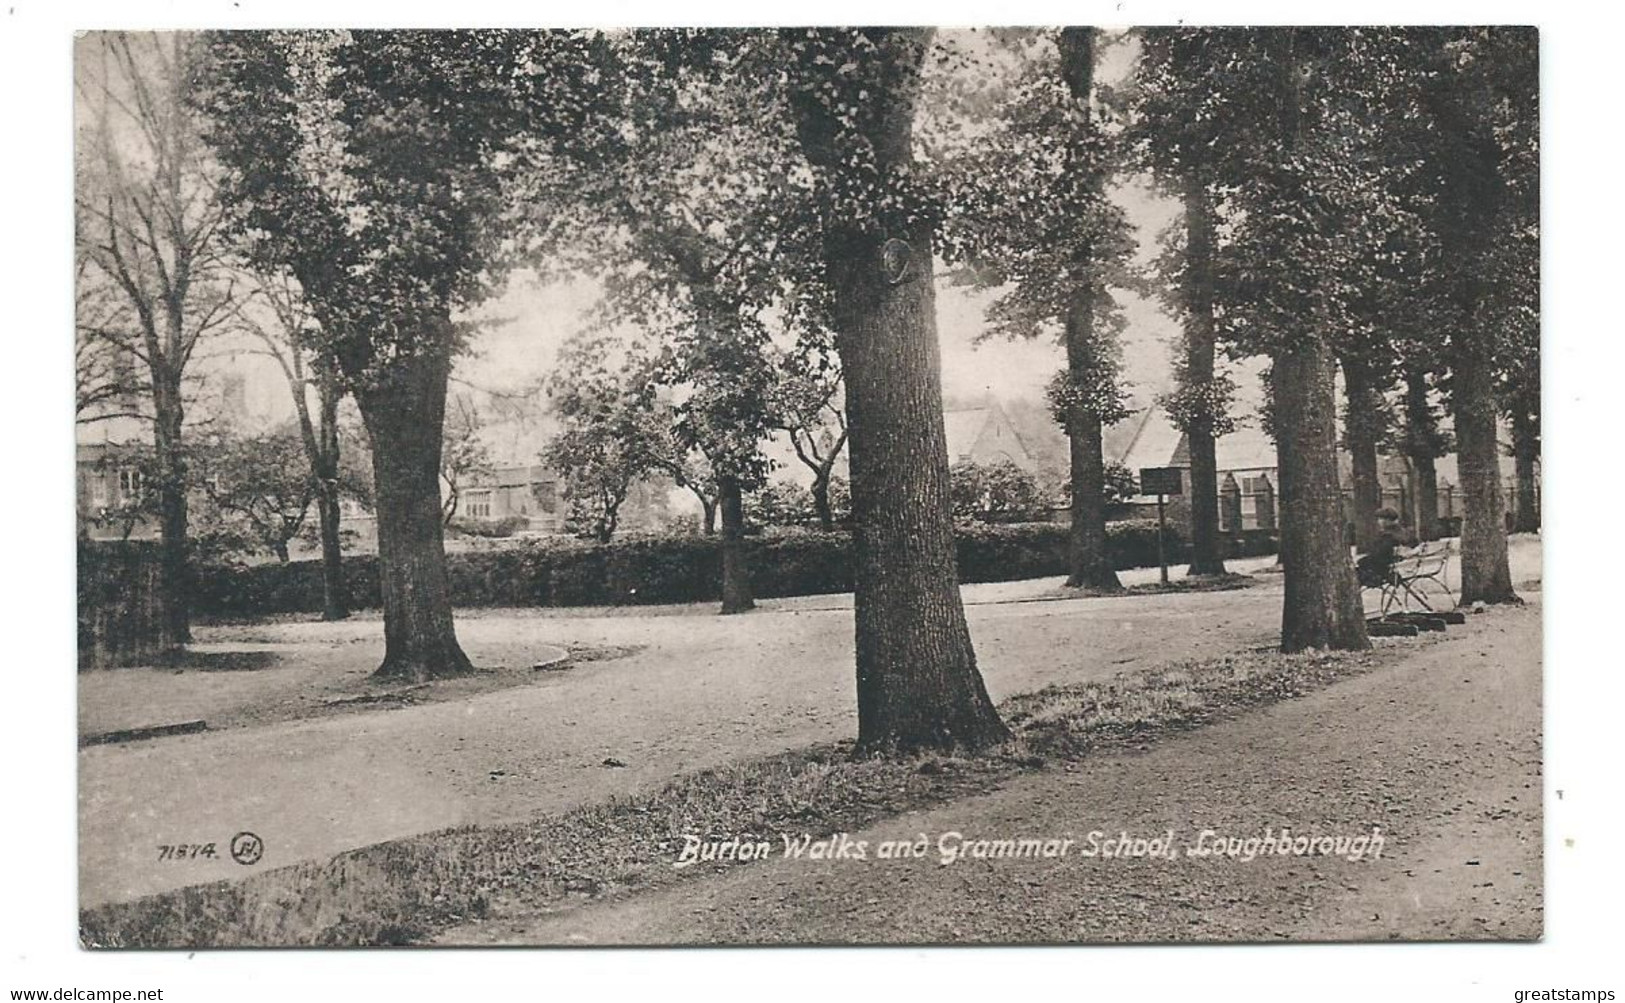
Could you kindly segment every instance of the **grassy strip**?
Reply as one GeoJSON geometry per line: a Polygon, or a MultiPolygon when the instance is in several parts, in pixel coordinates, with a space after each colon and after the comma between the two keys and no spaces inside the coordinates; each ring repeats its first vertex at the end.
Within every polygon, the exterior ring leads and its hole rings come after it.
{"type": "Polygon", "coordinates": [[[1056,591],[1044,594],[1040,599],[1089,597],[1094,598],[1129,597],[1151,595],[1216,592],[1251,588],[1263,584],[1263,580],[1250,575],[1228,573],[1220,575],[1189,577],[1174,579],[1167,583],[1156,582],[1127,586],[1113,591],[1087,587],[1062,587],[1056,591]]]}
{"type": "Polygon", "coordinates": [[[972,757],[930,756],[899,760],[850,758],[849,744],[837,744],[789,752],[678,778],[658,791],[516,824],[448,830],[364,847],[326,860],[278,868],[241,881],[200,885],[81,912],[81,940],[88,947],[373,946],[414,943],[472,919],[519,917],[567,909],[587,900],[687,879],[706,868],[672,869],[683,835],[776,839],[779,832],[820,836],[857,829],[892,816],[993,788],[1014,775],[1112,748],[1143,748],[1152,740],[1279,700],[1300,695],[1391,661],[1420,642],[1415,639],[1364,653],[1247,653],[1134,672],[1095,682],[1049,688],[1007,700],[1000,709],[1018,737],[1006,746],[972,757]]]}

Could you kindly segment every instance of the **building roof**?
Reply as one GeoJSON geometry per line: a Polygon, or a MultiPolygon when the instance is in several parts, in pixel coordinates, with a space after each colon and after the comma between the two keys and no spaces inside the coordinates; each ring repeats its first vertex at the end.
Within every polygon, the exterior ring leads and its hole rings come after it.
{"type": "Polygon", "coordinates": [[[993,410],[990,406],[944,411],[944,423],[950,460],[968,454],[973,449],[993,410]]]}
{"type": "Polygon", "coordinates": [[[1219,437],[1215,443],[1216,468],[1220,471],[1259,470],[1273,469],[1278,465],[1275,444],[1256,422],[1248,422],[1227,435],[1219,437]]]}
{"type": "Polygon", "coordinates": [[[1184,438],[1160,407],[1152,406],[1144,409],[1138,416],[1137,426],[1120,454],[1115,457],[1108,453],[1108,459],[1114,459],[1137,473],[1141,468],[1174,466],[1184,438]]]}

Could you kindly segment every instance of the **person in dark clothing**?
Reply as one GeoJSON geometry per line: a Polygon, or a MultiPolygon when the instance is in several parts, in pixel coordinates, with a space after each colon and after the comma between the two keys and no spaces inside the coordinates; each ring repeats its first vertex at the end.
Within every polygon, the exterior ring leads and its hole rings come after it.
{"type": "Polygon", "coordinates": [[[1377,510],[1378,532],[1369,552],[1359,557],[1356,563],[1357,576],[1361,585],[1367,587],[1377,587],[1385,583],[1389,578],[1396,560],[1405,555],[1414,544],[1401,529],[1399,513],[1389,506],[1377,510]]]}

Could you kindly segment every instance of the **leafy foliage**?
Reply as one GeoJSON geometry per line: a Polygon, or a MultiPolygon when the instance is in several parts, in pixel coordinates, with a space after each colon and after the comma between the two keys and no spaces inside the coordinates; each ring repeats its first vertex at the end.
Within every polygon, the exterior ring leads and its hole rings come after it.
{"type": "Polygon", "coordinates": [[[663,422],[654,404],[652,387],[644,378],[642,360],[627,357],[622,346],[606,335],[574,338],[560,350],[558,365],[549,382],[551,403],[563,426],[544,451],[542,459],[564,477],[563,495],[569,506],[566,524],[571,531],[607,542],[614,535],[621,509],[635,484],[656,469],[671,469],[670,425],[663,422]]]}
{"type": "Polygon", "coordinates": [[[215,435],[194,449],[193,475],[213,506],[226,517],[240,519],[257,544],[284,561],[288,559],[288,543],[299,534],[315,495],[315,480],[299,434],[294,428],[286,427],[247,436],[215,435]]]}
{"type": "Polygon", "coordinates": [[[1005,83],[990,94],[959,89],[950,101],[953,110],[972,116],[973,127],[943,159],[944,187],[952,194],[954,211],[945,228],[945,246],[952,259],[970,265],[960,275],[975,285],[1001,289],[988,311],[986,337],[1031,338],[1046,335],[1062,338],[1068,349],[1069,368],[1051,384],[1049,398],[1057,420],[1065,427],[1073,414],[1088,414],[1107,425],[1127,415],[1120,379],[1121,310],[1112,290],[1140,286],[1131,266],[1133,235],[1123,211],[1106,195],[1107,182],[1123,160],[1124,149],[1117,136],[1094,123],[1096,96],[1091,83],[1096,40],[1091,28],[1012,33],[999,54],[1009,70],[1005,83]]]}
{"type": "Polygon", "coordinates": [[[321,351],[335,357],[352,388],[361,390],[388,380],[400,359],[445,357],[456,348],[463,332],[449,321],[452,312],[483,299],[520,239],[540,239],[528,215],[544,216],[540,196],[571,192],[606,138],[607,120],[602,105],[600,45],[589,35],[569,31],[310,31],[218,32],[210,37],[212,64],[201,104],[213,114],[208,139],[227,170],[221,188],[236,232],[257,266],[287,269],[298,279],[320,323],[321,351]],[[531,206],[522,213],[510,197],[522,184],[531,206]]]}
{"type": "Polygon", "coordinates": [[[990,464],[962,461],[951,467],[951,495],[955,517],[986,522],[1016,522],[1029,520],[1043,513],[1047,506],[1045,497],[1034,477],[1011,461],[1003,460],[990,464]]]}

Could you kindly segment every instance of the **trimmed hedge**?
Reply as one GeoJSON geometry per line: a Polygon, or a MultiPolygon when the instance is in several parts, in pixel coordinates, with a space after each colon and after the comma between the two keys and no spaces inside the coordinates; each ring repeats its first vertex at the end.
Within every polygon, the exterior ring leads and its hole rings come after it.
{"type": "Polygon", "coordinates": [[[162,652],[163,610],[159,594],[161,550],[155,541],[80,541],[77,547],[77,616],[78,666],[80,670],[149,664],[162,652]]]}
{"type": "MultiPolygon", "coordinates": [[[[447,565],[454,606],[579,606],[712,601],[720,598],[721,556],[717,537],[686,535],[625,538],[606,544],[559,537],[526,539],[502,548],[447,554],[447,565]]],[[[249,616],[320,611],[323,602],[319,561],[198,568],[195,608],[201,613],[223,616],[249,616]]],[[[807,530],[748,539],[754,593],[768,597],[846,592],[852,589],[849,534],[807,530]]],[[[1065,574],[1069,530],[1064,524],[1007,524],[956,526],[960,578],[966,583],[1014,580],[1065,574]]],[[[1108,543],[1115,566],[1121,569],[1156,565],[1156,523],[1142,520],[1108,524],[1108,543]]],[[[380,605],[378,565],[374,554],[345,558],[346,579],[353,607],[362,608],[380,605]]],[[[1273,539],[1264,533],[1231,542],[1231,557],[1274,552],[1273,539]]],[[[1170,563],[1181,563],[1189,547],[1170,525],[1168,553],[1170,563]]]]}

